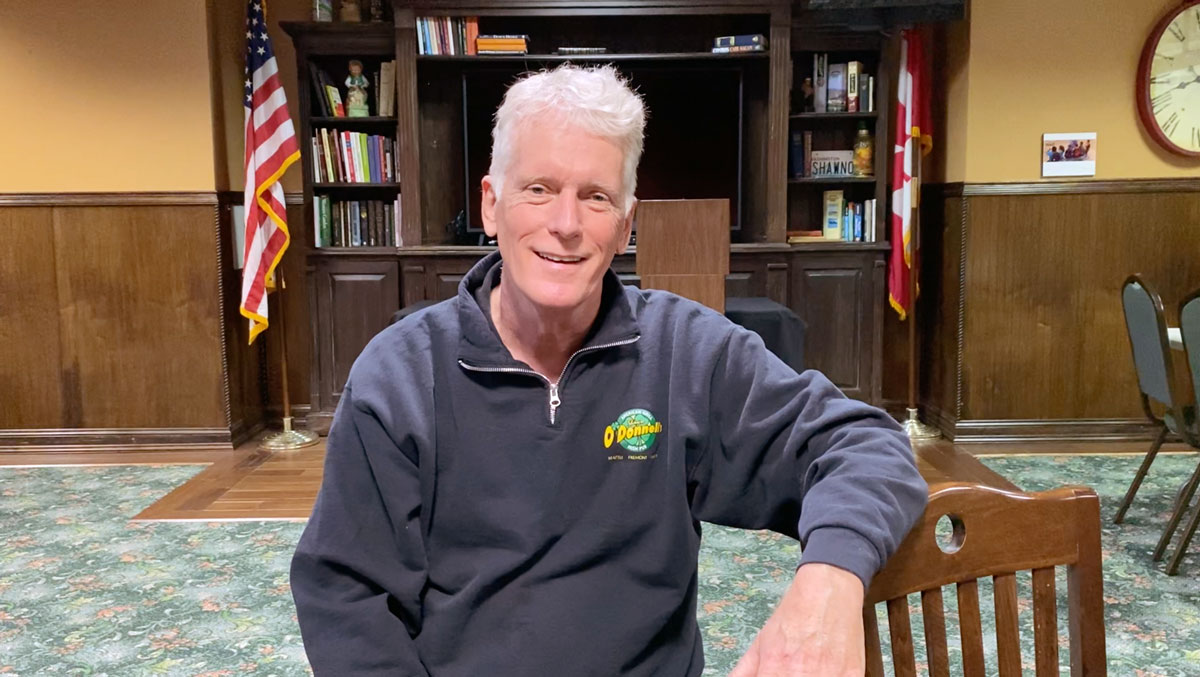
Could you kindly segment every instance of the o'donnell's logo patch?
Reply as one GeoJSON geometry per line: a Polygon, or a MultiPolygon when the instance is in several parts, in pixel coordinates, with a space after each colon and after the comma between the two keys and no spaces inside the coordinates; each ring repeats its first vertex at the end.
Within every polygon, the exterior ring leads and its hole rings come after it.
{"type": "Polygon", "coordinates": [[[604,435],[604,445],[606,449],[611,449],[615,443],[628,452],[625,456],[619,453],[609,456],[609,460],[644,460],[658,456],[646,453],[652,446],[663,429],[662,423],[657,421],[652,413],[647,410],[638,408],[626,411],[619,416],[616,421],[605,428],[604,435]]]}

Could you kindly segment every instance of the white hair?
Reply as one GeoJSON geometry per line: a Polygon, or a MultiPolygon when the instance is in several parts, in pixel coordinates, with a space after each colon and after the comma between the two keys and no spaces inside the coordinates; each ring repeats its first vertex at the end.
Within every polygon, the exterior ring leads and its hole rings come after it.
{"type": "Polygon", "coordinates": [[[525,76],[510,86],[495,116],[492,159],[489,173],[497,197],[501,196],[506,173],[512,162],[516,132],[525,121],[550,112],[568,126],[613,141],[623,154],[623,204],[626,215],[632,207],[637,178],[637,168],[644,146],[643,137],[646,115],[645,103],[612,65],[583,68],[570,64],[564,64],[552,70],[545,70],[525,76]]]}

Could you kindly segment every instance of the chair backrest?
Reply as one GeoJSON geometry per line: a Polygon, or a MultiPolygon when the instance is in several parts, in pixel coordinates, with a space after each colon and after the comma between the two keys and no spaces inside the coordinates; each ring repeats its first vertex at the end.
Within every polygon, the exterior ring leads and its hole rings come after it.
{"type": "Polygon", "coordinates": [[[729,273],[730,235],[729,199],[689,199],[685,200],[645,200],[638,203],[636,215],[637,233],[636,268],[642,287],[665,290],[696,301],[724,313],[726,277],[729,273]]]}
{"type": "Polygon", "coordinates": [[[1034,494],[1019,493],[980,485],[949,482],[933,491],[925,514],[871,584],[864,609],[868,677],[884,675],[875,604],[886,603],[895,677],[917,675],[908,594],[920,593],[927,660],[931,677],[945,677],[950,669],[942,586],[956,584],[964,676],[985,675],[978,580],[991,576],[996,620],[996,655],[1000,676],[1021,675],[1016,572],[1031,570],[1036,668],[1037,677],[1059,674],[1055,566],[1065,566],[1068,584],[1071,675],[1105,676],[1106,660],[1101,563],[1099,499],[1091,489],[1070,487],[1034,494]],[[949,516],[954,528],[945,552],[937,542],[937,525],[942,516],[949,516]]]}
{"type": "Polygon", "coordinates": [[[1190,370],[1196,403],[1200,403],[1200,288],[1192,292],[1181,301],[1179,310],[1180,326],[1186,357],[1190,370]]]}
{"type": "Polygon", "coordinates": [[[1175,402],[1172,391],[1170,376],[1172,368],[1170,352],[1161,298],[1137,275],[1131,275],[1123,284],[1122,299],[1125,319],[1140,389],[1143,395],[1173,409],[1175,402]]]}

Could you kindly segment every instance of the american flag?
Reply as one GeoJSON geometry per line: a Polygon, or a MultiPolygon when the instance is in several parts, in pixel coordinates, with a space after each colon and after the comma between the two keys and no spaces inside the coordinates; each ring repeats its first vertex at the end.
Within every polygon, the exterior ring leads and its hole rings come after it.
{"type": "Polygon", "coordinates": [[[274,286],[274,271],[290,241],[283,190],[279,180],[290,165],[299,159],[300,153],[267,29],[265,0],[249,0],[246,15],[246,64],[244,73],[245,149],[244,173],[245,248],[240,313],[250,320],[250,343],[268,326],[267,291],[274,286]]]}

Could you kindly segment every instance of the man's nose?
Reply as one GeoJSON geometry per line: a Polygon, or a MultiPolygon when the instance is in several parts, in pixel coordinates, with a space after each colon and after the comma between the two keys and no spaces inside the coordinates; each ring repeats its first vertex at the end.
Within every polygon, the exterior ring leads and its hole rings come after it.
{"type": "Polygon", "coordinates": [[[581,231],[581,225],[580,220],[581,212],[577,194],[572,191],[562,191],[555,202],[555,211],[550,221],[549,230],[558,237],[565,239],[573,238],[579,235],[581,231]]]}

